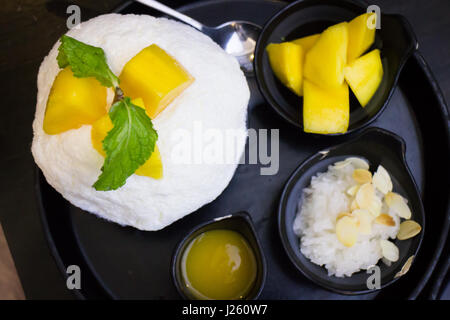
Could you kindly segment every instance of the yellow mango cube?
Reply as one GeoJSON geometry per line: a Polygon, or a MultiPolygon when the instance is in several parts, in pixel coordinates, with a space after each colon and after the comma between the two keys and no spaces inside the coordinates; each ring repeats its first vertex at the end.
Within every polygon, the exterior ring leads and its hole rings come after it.
{"type": "Polygon", "coordinates": [[[163,176],[163,168],[161,156],[157,145],[156,144],[153,152],[148,160],[140,167],[136,170],[135,174],[142,176],[145,176],[156,179],[161,179],[163,176]]]}
{"type": "Polygon", "coordinates": [[[287,87],[296,94],[300,96],[302,95],[303,68],[303,51],[302,47],[290,42],[285,42],[277,44],[272,43],[268,45],[266,49],[268,54],[270,65],[276,77],[287,87]]]}
{"type": "Polygon", "coordinates": [[[327,28],[323,33],[322,33],[313,46],[306,54],[304,68],[304,77],[315,84],[324,88],[329,87],[340,87],[344,80],[343,70],[346,64],[347,58],[348,34],[346,21],[327,28]]]}
{"type": "Polygon", "coordinates": [[[353,92],[362,106],[365,107],[377,90],[383,78],[383,68],[379,50],[375,49],[355,60],[347,66],[344,69],[345,78],[353,92]]]}
{"type": "Polygon", "coordinates": [[[94,77],[84,78],[78,78],[74,76],[70,67],[67,67],[58,73],[54,81],[48,99],[43,124],[43,128],[46,133],[52,135],[61,133],[71,129],[77,129],[86,124],[91,124],[107,113],[107,89],[100,84],[94,77]]]}
{"type": "Polygon", "coordinates": [[[304,84],[303,113],[303,123],[305,132],[323,134],[343,133],[346,132],[349,124],[349,115],[350,111],[349,102],[349,95],[348,86],[345,82],[339,87],[331,89],[330,88],[324,89],[305,79],[304,84]]]}
{"type": "Polygon", "coordinates": [[[317,41],[320,36],[320,34],[316,34],[312,35],[304,37],[291,41],[293,43],[302,46],[304,54],[310,50],[314,45],[317,41]]]}
{"type": "MultiPolygon", "coordinates": [[[[106,156],[102,143],[106,136],[109,131],[113,129],[113,125],[111,120],[108,114],[106,114],[92,124],[91,133],[91,141],[94,148],[96,150],[104,157],[106,156]]],[[[155,144],[155,148],[149,159],[140,167],[136,170],[135,174],[150,177],[156,179],[161,179],[163,176],[163,169],[161,157],[158,147],[155,144]]],[[[144,103],[141,98],[139,98],[132,100],[133,104],[142,108],[145,109],[144,103]]]]}
{"type": "Polygon", "coordinates": [[[111,120],[108,114],[106,114],[92,124],[91,133],[91,142],[94,149],[98,151],[103,157],[106,157],[106,153],[103,149],[103,147],[102,143],[108,132],[113,129],[113,125],[111,120]]]}
{"type": "Polygon", "coordinates": [[[375,33],[376,29],[375,26],[376,20],[372,21],[372,19],[376,19],[376,13],[367,13],[359,16],[355,18],[348,23],[348,37],[347,60],[349,63],[360,56],[373,44],[375,37],[375,33]]]}
{"type": "Polygon", "coordinates": [[[143,99],[148,113],[153,120],[174,99],[195,80],[176,60],[157,45],[152,44],[139,52],[139,53],[126,63],[119,77],[120,83],[120,87],[123,91],[125,95],[134,99],[140,97],[143,99]]]}

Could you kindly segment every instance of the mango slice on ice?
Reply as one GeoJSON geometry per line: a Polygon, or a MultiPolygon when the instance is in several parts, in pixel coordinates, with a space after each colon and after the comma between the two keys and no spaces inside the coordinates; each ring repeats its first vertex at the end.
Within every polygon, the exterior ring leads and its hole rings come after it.
{"type": "Polygon", "coordinates": [[[361,105],[361,106],[365,107],[376,91],[380,84],[383,77],[383,68],[380,56],[380,51],[376,49],[351,62],[344,70],[345,78],[361,105]]]}
{"type": "Polygon", "coordinates": [[[348,33],[347,28],[348,23],[342,22],[326,29],[320,36],[314,45],[306,54],[304,68],[304,74],[305,78],[319,86],[324,88],[329,87],[340,87],[344,80],[343,70],[346,64],[347,58],[348,33]]]}
{"type": "Polygon", "coordinates": [[[292,43],[303,46],[302,47],[305,55],[311,48],[312,48],[317,41],[320,36],[320,34],[316,34],[312,35],[304,37],[291,41],[292,43]]]}
{"type": "Polygon", "coordinates": [[[324,134],[339,133],[346,132],[349,124],[349,95],[348,86],[345,82],[339,87],[331,89],[330,88],[324,89],[305,79],[304,84],[303,117],[304,132],[324,134]]]}
{"type": "Polygon", "coordinates": [[[300,96],[302,95],[303,67],[303,50],[301,46],[288,42],[285,42],[277,44],[272,43],[268,45],[266,49],[268,54],[270,65],[276,77],[287,87],[296,94],[300,96]]]}
{"type": "Polygon", "coordinates": [[[58,73],[53,83],[48,99],[43,124],[43,128],[46,133],[52,135],[61,133],[71,129],[76,129],[86,124],[91,124],[101,117],[106,114],[107,98],[107,89],[100,84],[95,78],[78,78],[74,76],[70,67],[67,67],[58,73]]]}
{"type": "Polygon", "coordinates": [[[154,119],[165,107],[194,81],[194,78],[172,57],[157,45],[152,44],[141,51],[126,63],[119,77],[120,81],[120,86],[125,95],[134,99],[140,97],[143,99],[148,113],[151,119],[154,119]]]}
{"type": "MultiPolygon", "coordinates": [[[[94,149],[98,151],[102,156],[106,156],[102,143],[107,134],[113,127],[111,120],[108,114],[106,114],[92,124],[91,135],[91,139],[94,149]]],[[[163,169],[161,157],[159,150],[156,145],[155,148],[149,159],[140,167],[136,170],[135,174],[143,176],[147,176],[156,179],[161,179],[163,176],[163,169]]],[[[144,109],[145,109],[144,102],[140,97],[136,99],[132,100],[132,103],[144,109]]]]}
{"type": "Polygon", "coordinates": [[[375,25],[375,20],[372,23],[372,19],[377,19],[375,13],[367,13],[359,16],[355,18],[348,23],[348,39],[347,60],[349,63],[360,56],[362,54],[371,46],[374,41],[376,28],[369,28],[369,25],[375,25]]]}

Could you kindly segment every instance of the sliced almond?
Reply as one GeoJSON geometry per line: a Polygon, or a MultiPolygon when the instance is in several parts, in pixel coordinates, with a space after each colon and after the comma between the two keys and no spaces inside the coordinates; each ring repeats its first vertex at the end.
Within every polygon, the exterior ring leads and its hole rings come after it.
{"type": "Polygon", "coordinates": [[[397,194],[393,192],[388,192],[385,197],[385,201],[389,208],[396,212],[400,217],[406,219],[410,219],[411,217],[411,211],[404,198],[398,194],[397,194]]]}
{"type": "Polygon", "coordinates": [[[393,243],[387,240],[380,240],[380,244],[382,251],[382,253],[383,257],[392,262],[396,262],[398,260],[399,256],[399,250],[397,246],[393,243]]]}
{"type": "Polygon", "coordinates": [[[336,224],[336,234],[338,239],[341,243],[347,247],[352,247],[356,243],[357,239],[358,231],[356,219],[352,217],[344,216],[338,220],[336,224]]]}
{"type": "Polygon", "coordinates": [[[389,215],[384,213],[382,213],[375,219],[375,223],[381,224],[387,226],[395,226],[395,222],[393,218],[389,215]]]}
{"type": "Polygon", "coordinates": [[[359,208],[363,209],[367,209],[371,206],[373,201],[374,201],[375,195],[375,191],[371,183],[366,183],[361,186],[358,191],[355,198],[359,208]]]}
{"type": "Polygon", "coordinates": [[[359,209],[352,212],[352,213],[355,217],[357,220],[358,232],[365,235],[369,235],[371,233],[372,229],[372,225],[373,217],[369,211],[363,209],[359,209]]]}
{"type": "Polygon", "coordinates": [[[367,170],[369,169],[369,165],[368,162],[360,158],[354,157],[350,157],[345,160],[345,161],[349,161],[354,167],[367,170]]]}
{"type": "Polygon", "coordinates": [[[355,196],[359,188],[359,185],[355,185],[351,187],[346,191],[348,195],[353,196],[355,196]]]}
{"type": "Polygon", "coordinates": [[[336,169],[342,169],[348,166],[351,162],[347,160],[343,160],[345,161],[339,161],[333,164],[333,167],[336,169]]]}
{"type": "Polygon", "coordinates": [[[372,179],[372,175],[371,172],[365,169],[355,169],[352,175],[353,179],[359,184],[371,183],[372,179]]]}
{"type": "Polygon", "coordinates": [[[379,165],[377,169],[377,170],[373,176],[372,181],[374,187],[384,194],[388,194],[387,193],[392,191],[393,187],[393,185],[389,174],[385,168],[380,165],[379,165]]]}
{"type": "Polygon", "coordinates": [[[400,271],[393,277],[396,278],[397,278],[402,276],[406,274],[409,270],[415,257],[413,254],[412,256],[410,256],[402,267],[400,271]]]}
{"type": "Polygon", "coordinates": [[[382,207],[382,202],[378,197],[374,196],[372,201],[370,205],[367,209],[374,217],[380,216],[382,207]]]}
{"type": "Polygon", "coordinates": [[[422,229],[420,225],[416,222],[412,220],[406,220],[400,224],[399,233],[398,231],[397,238],[400,240],[405,240],[413,237],[420,233],[421,229],[422,229]]]}

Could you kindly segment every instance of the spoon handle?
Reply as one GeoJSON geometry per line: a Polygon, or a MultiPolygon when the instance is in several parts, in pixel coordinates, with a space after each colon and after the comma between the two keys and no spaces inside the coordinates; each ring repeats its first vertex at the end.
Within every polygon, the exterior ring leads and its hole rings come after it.
{"type": "Polygon", "coordinates": [[[201,23],[183,14],[182,14],[159,2],[154,0],[135,0],[138,2],[162,12],[167,14],[180,20],[187,24],[188,24],[197,29],[201,31],[205,27],[201,23]]]}

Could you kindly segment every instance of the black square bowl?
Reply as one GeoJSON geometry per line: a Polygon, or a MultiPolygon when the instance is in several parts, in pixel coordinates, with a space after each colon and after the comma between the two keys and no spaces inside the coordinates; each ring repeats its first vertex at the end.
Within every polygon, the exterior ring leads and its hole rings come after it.
{"type": "MultiPolygon", "coordinates": [[[[349,21],[359,15],[367,12],[368,5],[363,2],[354,0],[299,0],[285,7],[272,17],[264,26],[256,45],[254,63],[255,75],[261,92],[268,103],[282,118],[303,130],[303,117],[302,112],[303,98],[297,96],[284,86],[275,76],[270,66],[266,47],[271,43],[278,43],[291,40],[321,32],[331,25],[345,21],[349,21]]],[[[342,134],[351,133],[366,126],[376,119],[386,107],[396,86],[399,75],[405,63],[417,47],[418,43],[409,23],[402,15],[381,14],[380,29],[376,29],[375,42],[369,50],[377,48],[381,53],[384,74],[379,87],[366,106],[362,108],[354,95],[350,92],[350,120],[347,132],[342,134]]],[[[340,133],[328,135],[343,135],[340,133]]]]}
{"type": "Polygon", "coordinates": [[[380,164],[389,172],[393,185],[393,191],[405,197],[412,212],[411,219],[419,223],[422,227],[421,233],[412,238],[401,241],[397,239],[393,242],[399,249],[399,260],[387,266],[379,260],[381,283],[380,289],[392,284],[399,279],[398,274],[411,256],[416,260],[425,230],[425,215],[423,205],[415,182],[406,163],[405,156],[405,145],[402,139],[396,135],[385,130],[377,128],[368,128],[357,137],[350,141],[320,152],[305,160],[293,173],[286,184],[282,193],[278,210],[278,228],[283,246],[288,256],[297,269],[313,282],[329,290],[343,294],[360,294],[372,292],[367,285],[367,280],[370,275],[365,271],[356,272],[350,277],[341,277],[329,276],[327,271],[324,267],[314,264],[300,252],[300,238],[294,233],[293,225],[302,196],[303,189],[309,186],[312,177],[318,173],[327,171],[329,165],[350,157],[357,157],[365,159],[369,162],[371,172],[375,171],[380,164]]]}

